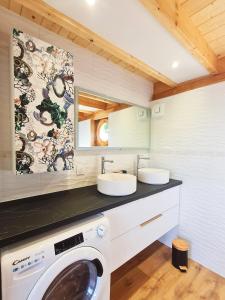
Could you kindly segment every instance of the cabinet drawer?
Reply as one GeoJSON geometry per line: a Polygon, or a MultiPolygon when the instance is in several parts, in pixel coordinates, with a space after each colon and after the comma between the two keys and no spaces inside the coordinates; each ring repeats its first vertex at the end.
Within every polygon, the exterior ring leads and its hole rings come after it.
{"type": "Polygon", "coordinates": [[[158,239],[178,224],[178,215],[179,207],[177,206],[163,213],[158,215],[142,224],[137,226],[128,232],[111,241],[111,253],[112,257],[111,262],[111,272],[119,267],[141,251],[152,243],[158,239]]]}
{"type": "Polygon", "coordinates": [[[110,223],[111,233],[111,240],[125,233],[131,229],[151,218],[179,204],[179,187],[175,187],[153,195],[149,196],[124,205],[118,207],[105,212],[104,211],[104,215],[108,217],[110,223]]]}

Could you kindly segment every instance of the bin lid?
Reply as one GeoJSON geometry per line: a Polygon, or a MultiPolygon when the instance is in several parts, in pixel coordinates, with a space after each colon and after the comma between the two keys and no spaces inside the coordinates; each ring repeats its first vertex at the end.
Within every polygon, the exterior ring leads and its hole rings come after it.
{"type": "Polygon", "coordinates": [[[190,249],[189,248],[188,242],[182,239],[174,239],[172,245],[173,243],[173,247],[174,247],[178,250],[182,251],[186,251],[190,249]]]}

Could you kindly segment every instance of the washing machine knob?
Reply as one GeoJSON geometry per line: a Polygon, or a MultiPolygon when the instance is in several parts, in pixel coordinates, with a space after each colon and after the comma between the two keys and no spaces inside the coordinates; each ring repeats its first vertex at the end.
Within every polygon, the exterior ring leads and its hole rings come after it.
{"type": "Polygon", "coordinates": [[[103,237],[105,236],[106,231],[106,227],[105,226],[101,224],[101,226],[100,224],[97,228],[97,235],[102,238],[103,237]]]}

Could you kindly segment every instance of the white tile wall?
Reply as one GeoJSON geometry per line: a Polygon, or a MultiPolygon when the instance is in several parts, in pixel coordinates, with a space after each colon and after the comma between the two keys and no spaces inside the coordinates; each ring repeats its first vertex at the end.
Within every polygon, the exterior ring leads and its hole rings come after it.
{"type": "Polygon", "coordinates": [[[126,169],[133,172],[137,151],[116,151],[98,152],[88,151],[86,154],[81,152],[76,154],[76,160],[77,170],[50,174],[39,174],[24,176],[15,176],[11,170],[11,132],[12,128],[11,123],[10,107],[12,99],[10,99],[9,49],[10,43],[10,31],[14,26],[48,42],[73,52],[75,61],[75,85],[111,96],[126,101],[145,106],[149,106],[149,100],[152,94],[152,83],[134,74],[129,72],[89,51],[80,47],[65,39],[29,21],[10,12],[0,7],[0,92],[0,197],[0,201],[6,201],[23,197],[72,188],[93,184],[96,182],[96,176],[99,169],[99,155],[106,154],[112,156],[115,162],[112,166],[107,166],[116,170],[121,169],[126,169]],[[78,174],[85,174],[80,176],[78,174]]]}
{"type": "MultiPolygon", "coordinates": [[[[172,172],[172,177],[183,180],[182,194],[180,212],[180,225],[178,229],[178,233],[181,237],[185,238],[191,242],[191,249],[190,253],[192,258],[207,267],[225,277],[225,270],[224,266],[225,262],[225,83],[221,83],[171,97],[159,101],[166,103],[165,115],[158,119],[152,119],[151,136],[151,165],[155,167],[169,168],[172,172]]],[[[177,233],[175,230],[163,238],[164,243],[169,243],[177,233]]]]}

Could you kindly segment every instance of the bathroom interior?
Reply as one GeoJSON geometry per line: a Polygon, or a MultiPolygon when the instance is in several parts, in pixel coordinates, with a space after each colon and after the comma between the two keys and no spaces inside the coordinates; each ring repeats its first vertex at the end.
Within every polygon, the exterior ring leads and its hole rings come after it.
{"type": "Polygon", "coordinates": [[[177,300],[225,300],[225,295],[225,65],[225,0],[219,0],[48,0],[0,0],[0,247],[0,279],[2,300],[177,300]]]}

